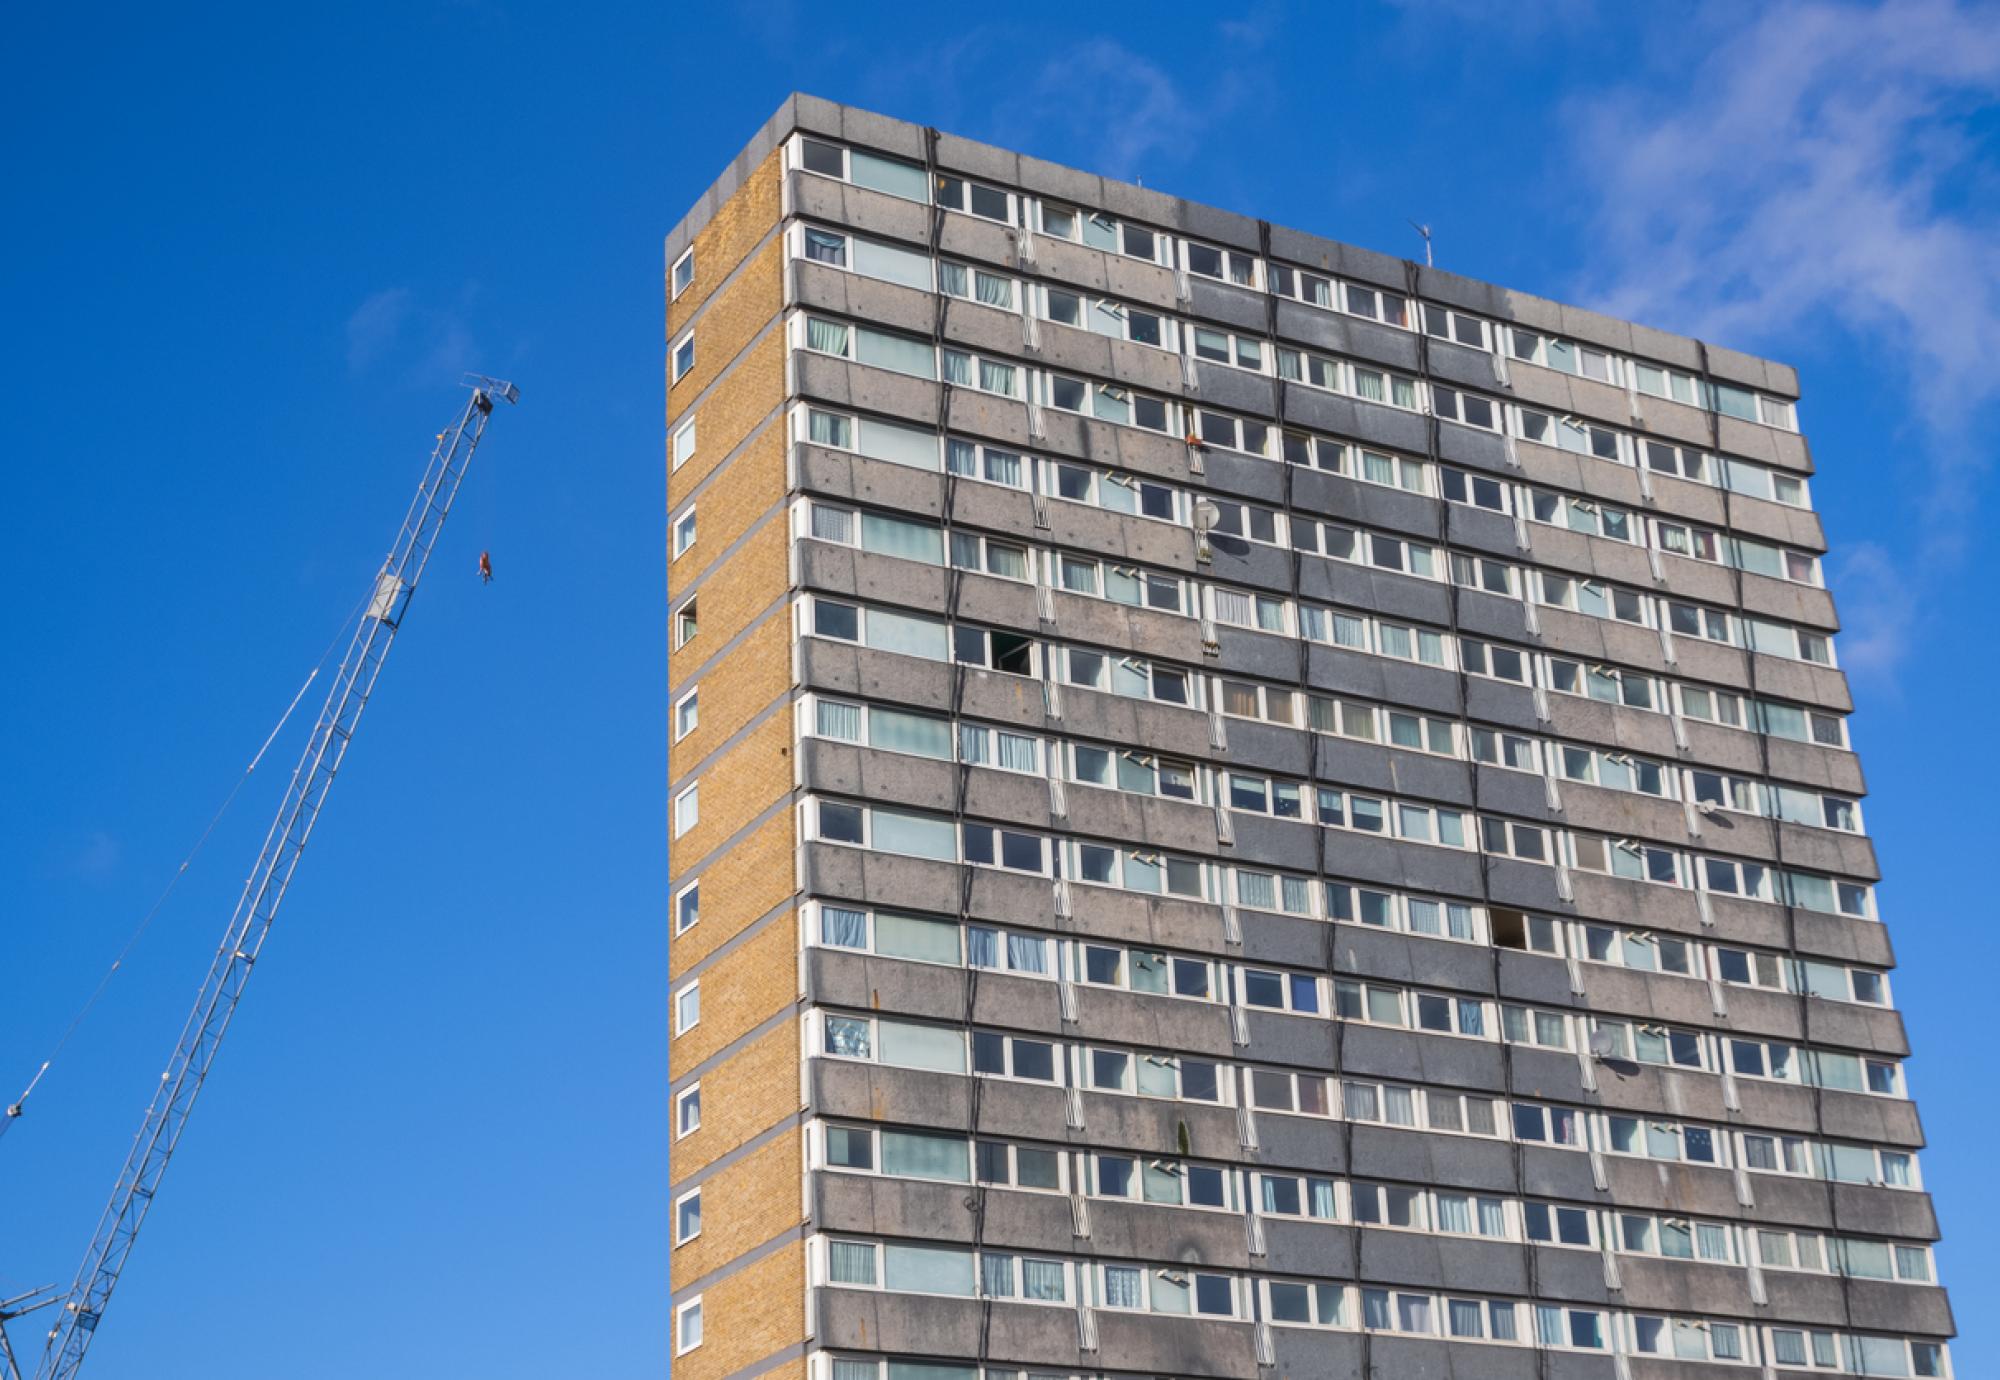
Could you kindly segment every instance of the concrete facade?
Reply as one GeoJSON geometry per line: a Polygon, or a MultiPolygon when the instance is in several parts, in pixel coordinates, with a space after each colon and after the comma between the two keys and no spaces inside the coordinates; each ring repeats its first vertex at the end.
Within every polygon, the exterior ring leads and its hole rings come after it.
{"type": "Polygon", "coordinates": [[[1801,1373],[1947,1376],[1953,1319],[1930,1256],[1936,1236],[1862,797],[1791,368],[812,98],[793,96],[667,238],[675,1370],[689,1377],[956,1380],[988,1375],[1682,1377],[1801,1373]]]}

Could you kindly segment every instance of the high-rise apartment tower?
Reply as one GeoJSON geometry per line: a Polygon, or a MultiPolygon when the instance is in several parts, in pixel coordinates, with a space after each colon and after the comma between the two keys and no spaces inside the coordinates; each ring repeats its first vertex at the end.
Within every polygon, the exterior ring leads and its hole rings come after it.
{"type": "Polygon", "coordinates": [[[790,99],[667,239],[674,1369],[680,1380],[967,1380],[987,1376],[1547,1380],[1948,1375],[1950,1334],[1869,842],[1791,368],[801,95],[790,99]]]}

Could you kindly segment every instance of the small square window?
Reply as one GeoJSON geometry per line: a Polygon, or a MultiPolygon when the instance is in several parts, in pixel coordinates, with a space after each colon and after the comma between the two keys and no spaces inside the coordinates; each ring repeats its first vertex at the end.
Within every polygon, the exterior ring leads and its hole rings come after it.
{"type": "Polygon", "coordinates": [[[700,1015],[700,1003],[699,980],[690,983],[676,994],[674,1001],[675,1035],[679,1036],[698,1025],[700,1015]]]}
{"type": "Polygon", "coordinates": [[[676,896],[674,911],[674,925],[676,934],[684,933],[698,922],[699,908],[699,881],[686,885],[676,896]]]}
{"type": "Polygon", "coordinates": [[[699,1236],[701,1231],[701,1192],[697,1190],[678,1198],[675,1205],[675,1247],[685,1244],[699,1236]]]}
{"type": "Polygon", "coordinates": [[[678,1306],[675,1312],[675,1355],[681,1355],[699,1347],[703,1339],[702,1300],[698,1297],[678,1306]]]}
{"type": "Polygon", "coordinates": [[[677,839],[683,836],[699,823],[699,784],[696,783],[680,793],[674,800],[673,811],[673,837],[677,839]]]}
{"type": "Polygon", "coordinates": [[[692,283],[695,267],[694,253],[690,248],[673,264],[671,276],[671,296],[677,298],[692,283]]]}
{"type": "Polygon", "coordinates": [[[691,418],[675,431],[673,438],[671,468],[676,470],[695,454],[697,435],[695,419],[691,418]]]}
{"type": "Polygon", "coordinates": [[[698,612],[696,599],[690,598],[675,612],[673,642],[675,650],[682,648],[696,636],[698,631],[698,612]]]}
{"type": "Polygon", "coordinates": [[[677,382],[684,378],[694,367],[695,359],[695,345],[693,332],[686,334],[674,347],[672,354],[672,380],[677,382]]]}
{"type": "Polygon", "coordinates": [[[695,544],[697,535],[696,510],[691,505],[686,512],[673,524],[672,535],[672,558],[677,559],[695,544]]]}
{"type": "Polygon", "coordinates": [[[691,691],[677,702],[674,708],[674,740],[678,742],[698,726],[698,691],[691,691]]]}
{"type": "Polygon", "coordinates": [[[681,1091],[675,1098],[675,1139],[683,1138],[699,1129],[701,1122],[701,1097],[699,1084],[695,1084],[681,1091]]]}

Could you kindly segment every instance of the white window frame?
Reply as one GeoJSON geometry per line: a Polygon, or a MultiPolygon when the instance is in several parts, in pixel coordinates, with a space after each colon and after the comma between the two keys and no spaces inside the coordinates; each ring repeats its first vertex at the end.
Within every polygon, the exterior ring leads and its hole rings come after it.
{"type": "Polygon", "coordinates": [[[673,626],[673,651],[682,650],[698,636],[698,595],[691,595],[675,608],[672,614],[673,626]]]}
{"type": "Polygon", "coordinates": [[[700,879],[696,878],[677,889],[673,899],[673,921],[676,936],[686,933],[698,924],[700,879]],[[689,896],[695,897],[696,909],[696,919],[685,924],[681,924],[681,914],[686,901],[689,896]]]}
{"type": "Polygon", "coordinates": [[[681,790],[674,798],[672,814],[672,838],[677,841],[699,825],[699,780],[681,790]]]}
{"type": "Polygon", "coordinates": [[[673,1249],[677,1250],[700,1237],[702,1233],[700,1222],[701,1209],[700,1202],[702,1188],[698,1187],[676,1197],[673,1206],[673,1249]],[[692,1232],[683,1232],[683,1211],[689,1203],[695,1204],[696,1226],[692,1232]]]}
{"type": "Polygon", "coordinates": [[[675,1133],[674,1138],[677,1142],[698,1131],[701,1125],[701,1111],[700,1084],[698,1081],[681,1090],[674,1096],[674,1113],[675,1133]],[[691,1124],[689,1118],[691,1110],[692,1116],[691,1124]]]}
{"type": "Polygon", "coordinates": [[[673,706],[673,742],[678,743],[698,728],[698,687],[688,691],[676,700],[673,706]]]}
{"type": "Polygon", "coordinates": [[[676,339],[670,350],[671,382],[678,383],[694,370],[696,359],[694,351],[694,330],[689,329],[676,339]],[[687,353],[686,364],[682,363],[681,357],[684,349],[687,353]]]}
{"type": "Polygon", "coordinates": [[[695,269],[694,249],[691,245],[673,263],[670,269],[670,300],[676,300],[693,284],[695,269]]]}
{"type": "Polygon", "coordinates": [[[678,1038],[697,1027],[700,1022],[700,980],[697,978],[688,982],[675,991],[673,1001],[674,1036],[678,1038]],[[692,1000],[693,1020],[686,1019],[688,1012],[688,1000],[691,996],[692,1000]]]}
{"type": "Polygon", "coordinates": [[[705,1339],[704,1319],[702,1313],[702,1296],[698,1295],[676,1306],[674,1312],[674,1353],[677,1358],[699,1348],[705,1339]],[[694,1320],[695,1340],[691,1343],[686,1340],[688,1328],[687,1321],[691,1313],[694,1320]]]}
{"type": "Polygon", "coordinates": [[[678,560],[694,547],[697,539],[697,505],[691,503],[671,524],[671,544],[670,563],[678,560]]]}
{"type": "Polygon", "coordinates": [[[674,431],[672,443],[671,470],[676,471],[695,455],[697,443],[697,419],[691,416],[674,431]]]}

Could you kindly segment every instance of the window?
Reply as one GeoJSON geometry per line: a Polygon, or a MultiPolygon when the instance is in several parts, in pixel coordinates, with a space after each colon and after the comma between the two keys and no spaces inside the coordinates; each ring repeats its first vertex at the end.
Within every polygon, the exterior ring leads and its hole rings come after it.
{"type": "Polygon", "coordinates": [[[1558,574],[1542,569],[1538,574],[1538,602],[1593,617],[1616,620],[1643,626],[1648,624],[1646,598],[1635,591],[1600,581],[1558,574]]]}
{"type": "Polygon", "coordinates": [[[1524,1229],[1528,1240],[1539,1244],[1595,1247],[1594,1213],[1587,1209],[1530,1201],[1523,1204],[1524,1229]]]}
{"type": "Polygon", "coordinates": [[[1107,298],[1091,296],[1054,287],[1041,289],[1044,317],[1054,322],[1118,339],[1170,350],[1179,350],[1180,326],[1172,318],[1107,298]]]}
{"type": "Polygon", "coordinates": [[[943,380],[950,385],[1011,397],[1021,397],[1021,382],[1024,372],[1011,362],[971,354],[966,351],[946,346],[939,351],[943,380]]]}
{"type": "Polygon", "coordinates": [[[1510,487],[1501,480],[1454,469],[1447,468],[1442,471],[1442,489],[1448,501],[1484,508],[1494,512],[1511,513],[1510,487]]]}
{"type": "Polygon", "coordinates": [[[1482,350],[1487,349],[1486,324],[1480,319],[1431,303],[1423,303],[1422,308],[1422,324],[1425,334],[1482,350]]]}
{"type": "Polygon", "coordinates": [[[674,615],[674,628],[673,643],[676,650],[682,648],[698,634],[698,611],[696,599],[690,598],[683,603],[674,615]]]}
{"type": "Polygon", "coordinates": [[[1206,408],[1196,410],[1190,437],[1199,446],[1212,446],[1257,455],[1269,455],[1271,428],[1263,421],[1236,417],[1206,408]]]}
{"type": "Polygon", "coordinates": [[[675,1096],[675,1138],[681,1139],[699,1129],[701,1122],[701,1102],[700,1087],[698,1083],[683,1090],[675,1096]]]}
{"type": "Polygon", "coordinates": [[[1488,431],[1500,431],[1503,415],[1500,405],[1491,399],[1432,383],[1431,387],[1432,409],[1437,418],[1488,431]]]}
{"type": "Polygon", "coordinates": [[[1408,540],[1383,533],[1360,530],[1334,522],[1317,522],[1298,517],[1291,523],[1293,546],[1333,560],[1401,572],[1429,579],[1439,578],[1441,571],[1435,548],[1425,543],[1408,540]]]}
{"type": "Polygon", "coordinates": [[[698,691],[691,691],[676,702],[674,709],[674,740],[678,743],[698,726],[698,691]]]}
{"type": "Polygon", "coordinates": [[[1216,622],[1272,633],[1290,634],[1289,604],[1282,597],[1227,589],[1212,586],[1209,591],[1212,616],[1216,622]]]}
{"type": "MultiPolygon", "coordinates": [[[[1684,886],[1681,855],[1674,851],[1630,839],[1613,840],[1576,833],[1573,837],[1574,863],[1578,868],[1632,880],[1675,886],[1684,886]]],[[[1745,865],[1749,872],[1762,875],[1765,870],[1755,865],[1745,865]]],[[[1760,885],[1754,876],[1740,884],[1760,885]]]]}
{"type": "Polygon", "coordinates": [[[1517,409],[1519,435],[1524,439],[1574,453],[1624,463],[1624,455],[1620,433],[1573,416],[1560,417],[1522,407],[1517,409]]]}
{"type": "Polygon", "coordinates": [[[1050,583],[1060,590],[1106,599],[1121,604],[1183,614],[1193,611],[1182,580],[1176,575],[1145,570],[1135,566],[1050,552],[1047,557],[1050,583]]]}
{"type": "Polygon", "coordinates": [[[1570,341],[1514,327],[1510,329],[1511,352],[1515,358],[1600,382],[1622,384],[1621,360],[1605,351],[1570,341]]]}
{"type": "Polygon", "coordinates": [[[1258,261],[1255,256],[1242,251],[1217,248],[1193,242],[1184,242],[1187,271],[1198,275],[1253,288],[1258,286],[1258,261]]]}
{"type": "Polygon", "coordinates": [[[1050,496],[1068,501],[1093,505],[1112,511],[1179,523],[1181,509],[1179,492],[1169,486],[1120,472],[1102,471],[1058,460],[1042,467],[1044,490],[1050,496]]]}
{"type": "Polygon", "coordinates": [[[1471,674],[1528,686],[1531,682],[1529,654],[1514,648],[1463,637],[1459,641],[1461,667],[1471,674]]]}
{"type": "Polygon", "coordinates": [[[688,249],[673,264],[671,272],[671,296],[676,299],[692,283],[695,269],[694,250],[688,249]]]}
{"type": "Polygon", "coordinates": [[[1259,1172],[1253,1175],[1252,1193],[1263,1213],[1284,1216],[1300,1216],[1323,1220],[1339,1220],[1340,1214],[1336,1197],[1336,1185],[1333,1180],[1319,1177],[1259,1172]]]}
{"type": "Polygon", "coordinates": [[[693,369],[695,362],[695,344],[693,332],[688,332],[674,346],[671,354],[672,370],[672,381],[677,382],[686,377],[693,369]]]}
{"type": "Polygon", "coordinates": [[[1635,708],[1664,711],[1666,703],[1661,686],[1650,676],[1602,664],[1589,664],[1551,656],[1544,660],[1548,690],[1635,708]]]}
{"type": "Polygon", "coordinates": [[[684,986],[674,997],[675,1029],[676,1036],[683,1034],[698,1024],[700,1015],[700,1002],[699,979],[684,986]]]}
{"type": "Polygon", "coordinates": [[[1679,1122],[1643,1119],[1631,1116],[1612,1114],[1605,1117],[1605,1149],[1612,1153],[1666,1161],[1717,1164],[1722,1163],[1717,1133],[1710,1128],[1679,1122]]]}
{"type": "Polygon", "coordinates": [[[1215,510],[1214,522],[1207,528],[1210,536],[1232,537],[1241,540],[1282,546],[1284,542],[1283,517],[1272,509],[1221,499],[1208,500],[1215,510]]]}
{"type": "Polygon", "coordinates": [[[1527,1143],[1541,1143],[1565,1146],[1574,1149],[1584,1149],[1583,1119],[1574,1109],[1554,1106],[1515,1102],[1511,1106],[1514,1139],[1527,1143]]]}
{"type": "Polygon", "coordinates": [[[701,1231],[701,1192],[697,1189],[678,1198],[675,1203],[675,1244],[676,1248],[698,1237],[701,1231]]]}
{"type": "MultiPolygon", "coordinates": [[[[1329,609],[1303,606],[1300,611],[1304,634],[1313,640],[1359,651],[1441,667],[1450,665],[1444,636],[1436,632],[1329,609]]],[[[1306,524],[1295,524],[1295,531],[1306,524]]]]}
{"type": "Polygon", "coordinates": [[[1201,793],[1199,768],[1192,762],[1170,759],[1130,749],[1119,750],[1078,743],[1070,745],[1070,778],[1078,782],[1145,795],[1158,795],[1194,802],[1201,793]]]}
{"type": "Polygon", "coordinates": [[[1263,373],[1269,349],[1261,339],[1200,325],[1189,327],[1189,352],[1197,358],[1263,373]]]}
{"type": "Polygon", "coordinates": [[[1111,423],[1134,426],[1161,433],[1172,433],[1175,410],[1163,399],[1135,393],[1122,385],[1092,381],[1065,375],[1037,371],[1034,375],[1037,389],[1046,405],[1059,410],[1080,414],[1111,423]]]}
{"type": "Polygon", "coordinates": [[[1596,501],[1537,489],[1530,491],[1528,516],[1534,521],[1586,534],[1629,543],[1640,543],[1644,538],[1644,524],[1636,515],[1627,510],[1596,501]]]}
{"type": "Polygon", "coordinates": [[[936,203],[941,206],[1005,224],[1013,223],[1012,194],[999,188],[945,174],[939,174],[936,186],[936,203]]]}
{"type": "Polygon", "coordinates": [[[1584,957],[1589,961],[1616,965],[1642,971],[1669,973],[1684,976],[1700,976],[1700,963],[1693,945],[1686,940],[1667,935],[1628,930],[1603,925],[1587,924],[1583,927],[1584,957]]]}
{"type": "Polygon", "coordinates": [[[1060,650],[1063,679],[1067,683],[1130,697],[1196,708],[1203,707],[1199,688],[1204,682],[1181,669],[1149,663],[1137,658],[1071,647],[1060,650]]]}
{"type": "Polygon", "coordinates": [[[673,837],[678,840],[699,823],[699,784],[698,782],[679,793],[675,798],[673,808],[673,837]]]}
{"type": "Polygon", "coordinates": [[[946,294],[1004,310],[1014,310],[1016,286],[1012,279],[992,273],[985,269],[952,262],[941,262],[938,266],[938,287],[946,294]]]}
{"type": "Polygon", "coordinates": [[[674,432],[672,447],[672,468],[676,470],[695,454],[697,437],[696,421],[691,418],[674,432]]]}
{"type": "Polygon", "coordinates": [[[946,469],[953,474],[1019,489],[1030,488],[1032,475],[1030,463],[1018,453],[951,437],[946,444],[946,469]]]}
{"type": "Polygon", "coordinates": [[[672,559],[677,559],[693,546],[696,540],[696,508],[691,504],[673,524],[672,531],[672,559]]]}
{"type": "Polygon", "coordinates": [[[1556,755],[1562,776],[1566,779],[1600,786],[1611,789],[1671,798],[1673,775],[1663,765],[1626,753],[1562,744],[1556,746],[1556,755]]]}
{"type": "Polygon", "coordinates": [[[1502,1036],[1507,1042],[1556,1049],[1570,1048],[1569,1021],[1562,1013],[1529,1008],[1511,1004],[1501,1004],[1500,1011],[1502,1036]]]}
{"type": "Polygon", "coordinates": [[[798,142],[797,165],[806,171],[852,182],[857,185],[918,202],[929,202],[929,178],[922,166],[802,136],[798,142]]]}
{"type": "Polygon", "coordinates": [[[702,1299],[698,1297],[678,1305],[675,1311],[675,1356],[682,1355],[699,1347],[703,1339],[702,1299]]]}
{"type": "Polygon", "coordinates": [[[1041,231],[1050,236],[1080,242],[1092,248],[1171,266],[1173,262],[1173,242],[1170,236],[1158,234],[1145,227],[1118,220],[1100,211],[1085,211],[1044,203],[1040,209],[1041,231]]]}
{"type": "Polygon", "coordinates": [[[1420,493],[1429,493],[1425,462],[1393,455],[1368,447],[1353,445],[1300,432],[1286,431],[1281,436],[1282,456],[1289,463],[1316,468],[1368,482],[1420,493]]]}
{"type": "Polygon", "coordinates": [[[682,888],[675,898],[674,922],[676,934],[683,933],[698,922],[699,902],[699,882],[695,881],[682,888]]]}

